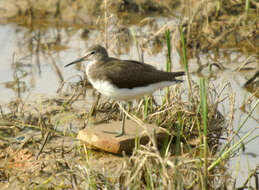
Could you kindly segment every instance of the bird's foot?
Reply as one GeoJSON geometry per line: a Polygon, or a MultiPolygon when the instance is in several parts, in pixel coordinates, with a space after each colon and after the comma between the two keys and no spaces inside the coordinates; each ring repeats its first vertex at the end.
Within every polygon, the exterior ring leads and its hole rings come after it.
{"type": "Polygon", "coordinates": [[[122,131],[117,135],[114,137],[120,137],[125,135],[125,131],[122,131]]]}
{"type": "Polygon", "coordinates": [[[108,131],[103,131],[104,133],[111,134],[116,134],[115,138],[116,137],[120,137],[125,135],[127,134],[123,131],[119,132],[119,131],[114,132],[108,131]]]}

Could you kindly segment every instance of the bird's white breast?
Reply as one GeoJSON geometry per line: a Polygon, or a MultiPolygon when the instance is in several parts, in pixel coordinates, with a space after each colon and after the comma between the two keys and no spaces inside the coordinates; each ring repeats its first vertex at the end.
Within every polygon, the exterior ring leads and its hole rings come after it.
{"type": "Polygon", "coordinates": [[[87,63],[86,68],[86,73],[90,82],[97,91],[106,96],[113,99],[120,100],[125,100],[136,99],[144,96],[145,95],[150,94],[156,90],[160,88],[163,88],[174,84],[177,82],[169,81],[165,81],[152,84],[142,87],[130,88],[132,89],[126,88],[119,88],[111,83],[110,81],[102,80],[95,79],[95,80],[90,77],[89,72],[90,68],[95,64],[95,61],[91,61],[87,63]]]}
{"type": "Polygon", "coordinates": [[[140,98],[144,96],[145,95],[151,94],[151,93],[160,88],[161,88],[175,84],[175,82],[167,81],[151,84],[147,86],[143,87],[138,87],[130,89],[126,88],[119,88],[114,85],[108,81],[100,80],[96,80],[92,81],[90,80],[91,83],[96,90],[102,94],[110,98],[118,100],[127,100],[140,98]]]}

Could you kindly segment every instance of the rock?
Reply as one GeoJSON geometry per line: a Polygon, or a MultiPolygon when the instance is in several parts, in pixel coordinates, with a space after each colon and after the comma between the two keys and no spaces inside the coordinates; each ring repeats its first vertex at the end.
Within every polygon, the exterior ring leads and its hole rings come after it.
{"type": "Polygon", "coordinates": [[[147,131],[145,130],[134,122],[127,119],[125,128],[126,132],[126,135],[120,137],[116,137],[116,133],[120,132],[122,123],[118,121],[110,123],[97,125],[89,126],[85,129],[80,131],[77,138],[89,148],[92,149],[97,149],[116,154],[120,154],[124,151],[128,154],[132,152],[135,146],[136,137],[140,138],[140,144],[145,144],[149,142],[149,138],[147,133],[152,134],[154,130],[157,138],[159,139],[163,138],[168,135],[165,129],[154,126],[156,125],[145,124],[147,127],[147,131]]]}

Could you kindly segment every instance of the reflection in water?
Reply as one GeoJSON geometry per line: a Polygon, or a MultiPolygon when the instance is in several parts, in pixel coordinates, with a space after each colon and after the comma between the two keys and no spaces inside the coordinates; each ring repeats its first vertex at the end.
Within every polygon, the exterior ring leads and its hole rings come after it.
{"type": "MultiPolygon", "coordinates": [[[[24,65],[18,62],[14,62],[15,60],[15,54],[13,57],[12,66],[11,66],[13,74],[13,81],[7,82],[5,83],[5,87],[13,90],[14,93],[19,99],[22,98],[21,95],[26,92],[29,88],[28,89],[26,82],[23,80],[32,72],[31,69],[28,73],[28,71],[26,71],[25,67],[22,66],[24,65]]],[[[32,88],[33,86],[29,87],[32,88]]]]}
{"type": "MultiPolygon", "coordinates": [[[[99,32],[96,30],[83,29],[83,30],[71,27],[62,27],[49,28],[43,24],[42,26],[33,26],[29,29],[11,25],[8,26],[14,31],[11,38],[15,39],[15,43],[13,47],[8,49],[12,54],[15,54],[12,66],[12,71],[14,75],[11,81],[4,79],[3,80],[7,87],[14,90],[15,97],[21,98],[21,92],[24,93],[36,88],[39,89],[49,85],[45,85],[39,84],[39,80],[44,80],[49,82],[49,77],[58,77],[59,87],[65,79],[60,69],[65,64],[69,62],[74,57],[78,57],[77,53],[83,54],[85,49],[92,44],[97,43],[103,44],[102,40],[104,36],[103,32],[99,32]],[[51,70],[52,74],[51,74],[46,70],[51,70]]],[[[119,23],[114,22],[107,28],[108,32],[105,36],[109,45],[109,52],[115,56],[128,55],[132,50],[134,39],[140,48],[137,52],[141,54],[138,59],[143,58],[144,51],[154,54],[157,54],[162,51],[162,43],[160,38],[156,35],[151,39],[146,36],[150,36],[151,28],[158,28],[153,19],[153,22],[142,22],[142,28],[137,28],[129,29],[119,23]],[[143,33],[145,36],[139,36],[143,33]],[[153,23],[149,25],[146,23],[153,23]],[[144,40],[138,40],[142,38],[144,40]]],[[[11,61],[4,61],[7,68],[11,61]]],[[[45,92],[49,92],[49,88],[42,90],[45,92]]],[[[2,35],[9,35],[8,32],[2,35]]],[[[7,60],[10,57],[3,57],[7,60]]],[[[10,67],[6,69],[10,71],[10,67]]],[[[2,97],[3,101],[6,97],[2,97]]],[[[55,78],[55,83],[57,82],[55,78]]]]}
{"type": "MultiPolygon", "coordinates": [[[[1,79],[6,88],[10,89],[14,92],[15,96],[21,98],[21,94],[36,88],[42,88],[52,83],[60,83],[59,87],[67,76],[67,72],[71,73],[72,68],[68,71],[62,71],[61,68],[80,54],[82,55],[87,47],[96,43],[102,42],[103,34],[94,29],[93,30],[87,29],[79,30],[70,27],[64,28],[59,27],[53,28],[42,27],[30,30],[12,25],[9,25],[8,27],[16,32],[11,35],[15,42],[14,47],[6,49],[14,55],[11,62],[9,57],[2,56],[5,67],[8,72],[12,71],[13,75],[12,80],[1,79]],[[39,84],[37,80],[43,80],[45,85],[39,84]],[[7,68],[9,64],[13,67],[7,68]],[[66,77],[62,76],[65,72],[66,77]],[[52,77],[55,81],[50,80],[52,77]]],[[[132,55],[129,59],[141,59],[146,58],[145,62],[153,63],[157,62],[161,64],[165,63],[165,56],[161,53],[165,52],[163,46],[163,34],[158,32],[152,36],[152,32],[161,30],[158,27],[164,24],[168,19],[158,19],[158,20],[147,18],[140,23],[140,27],[133,26],[128,28],[117,23],[115,24],[111,23],[106,36],[109,47],[109,52],[115,56],[120,56],[128,58],[126,55],[132,55]],[[136,52],[136,47],[140,49],[136,52]],[[147,52],[149,55],[144,57],[147,52]]],[[[196,59],[190,59],[190,67],[192,71],[196,71],[198,74],[207,76],[211,80],[237,80],[224,75],[221,71],[233,71],[235,74],[242,82],[238,81],[240,88],[249,79],[258,68],[258,64],[255,57],[251,56],[248,58],[238,51],[231,49],[226,50],[215,50],[205,54],[196,54],[196,59]]],[[[179,56],[175,50],[173,53],[173,63],[177,65],[179,56]]],[[[248,90],[254,92],[257,90],[257,86],[254,85],[248,90]]],[[[50,88],[45,88],[43,91],[48,93],[50,88]]],[[[9,35],[9,32],[7,32],[1,35],[9,35]]],[[[7,97],[0,97],[4,100],[7,97]]]]}
{"type": "MultiPolygon", "coordinates": [[[[8,72],[12,71],[13,75],[11,80],[2,79],[2,83],[6,86],[0,90],[10,89],[14,92],[15,96],[21,98],[23,94],[33,89],[42,91],[46,93],[54,93],[56,88],[62,84],[65,78],[70,77],[74,70],[63,71],[61,68],[76,57],[83,54],[86,48],[93,44],[101,42],[103,38],[103,34],[94,29],[93,30],[87,29],[79,30],[71,27],[63,28],[58,27],[52,28],[43,27],[30,30],[12,25],[6,26],[15,31],[11,37],[16,40],[14,46],[4,51],[10,51],[13,55],[12,61],[8,61],[9,57],[2,56],[5,67],[8,72]],[[12,67],[8,68],[9,63],[12,67]],[[53,92],[48,91],[52,88],[53,92]],[[64,72],[66,77],[62,76],[64,72]]],[[[165,59],[165,55],[161,54],[165,50],[162,45],[163,43],[163,36],[158,32],[152,36],[152,32],[159,30],[159,26],[163,25],[168,19],[156,19],[145,19],[140,23],[140,27],[133,26],[129,28],[116,23],[108,27],[108,33],[106,37],[109,45],[109,52],[115,56],[121,56],[127,58],[129,54],[131,59],[141,59],[146,58],[145,62],[153,63],[157,62],[164,67],[165,59]],[[141,47],[136,52],[136,47],[141,47]],[[147,52],[148,56],[144,57],[147,52]]],[[[196,71],[200,75],[205,75],[211,80],[225,81],[226,80],[231,81],[240,80],[243,82],[236,81],[239,89],[253,75],[252,73],[259,67],[256,61],[256,57],[250,56],[249,59],[240,52],[233,49],[226,50],[215,50],[205,54],[196,54],[196,59],[190,59],[190,67],[192,71],[196,71]],[[231,70],[234,74],[237,78],[229,78],[228,72],[231,70]],[[222,71],[227,71],[226,77],[224,74],[222,71]]],[[[176,67],[180,67],[177,52],[173,51],[173,62],[176,67]]],[[[258,88],[254,84],[251,89],[250,85],[249,91],[255,92],[258,88]]],[[[9,32],[7,32],[1,35],[9,35],[9,32]]],[[[8,97],[2,96],[2,101],[8,97]]]]}

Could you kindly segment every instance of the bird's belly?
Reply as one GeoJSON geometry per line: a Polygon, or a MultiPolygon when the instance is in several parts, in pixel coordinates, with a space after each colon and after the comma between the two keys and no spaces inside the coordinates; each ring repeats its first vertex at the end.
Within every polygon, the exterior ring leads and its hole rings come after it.
{"type": "Polygon", "coordinates": [[[99,80],[91,81],[90,79],[90,81],[95,89],[103,95],[116,100],[127,100],[140,98],[144,96],[145,95],[150,94],[156,90],[160,88],[161,88],[175,84],[175,82],[169,81],[165,81],[148,85],[148,86],[132,88],[131,89],[127,88],[119,88],[112,84],[108,81],[99,80]]]}

